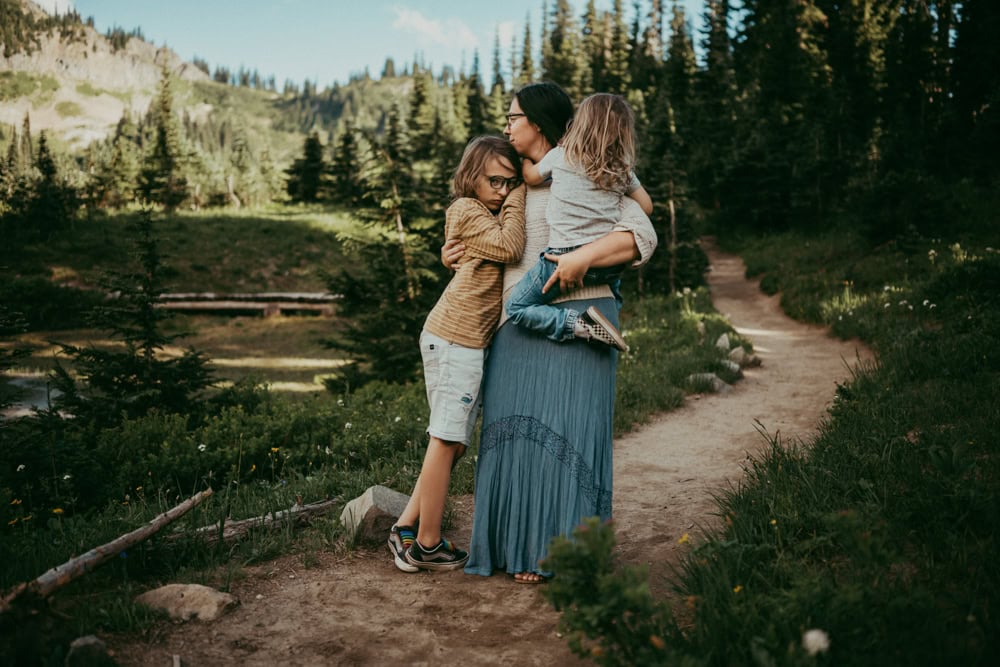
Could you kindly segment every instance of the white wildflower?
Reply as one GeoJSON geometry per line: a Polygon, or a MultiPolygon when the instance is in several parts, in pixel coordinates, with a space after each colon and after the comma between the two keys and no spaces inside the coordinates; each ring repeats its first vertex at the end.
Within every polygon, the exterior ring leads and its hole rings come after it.
{"type": "Polygon", "coordinates": [[[830,639],[826,632],[820,629],[815,629],[806,630],[802,637],[802,647],[810,656],[814,656],[820,653],[824,653],[828,651],[830,646],[830,639]]]}
{"type": "Polygon", "coordinates": [[[348,430],[352,428],[352,423],[350,422],[346,422],[344,426],[345,430],[348,430]]]}
{"type": "Polygon", "coordinates": [[[66,481],[70,480],[72,476],[72,475],[68,473],[63,476],[63,480],[66,481]]]}
{"type": "Polygon", "coordinates": [[[889,303],[885,303],[884,306],[885,309],[889,308],[892,305],[889,303]]]}
{"type": "Polygon", "coordinates": [[[201,452],[202,452],[206,451],[207,447],[204,443],[203,443],[198,446],[198,450],[201,452]]]}
{"type": "Polygon", "coordinates": [[[324,451],[326,455],[330,455],[332,452],[329,446],[326,446],[324,451]]]}
{"type": "Polygon", "coordinates": [[[908,301],[904,299],[904,300],[899,301],[898,305],[901,306],[907,305],[908,301]]]}
{"type": "Polygon", "coordinates": [[[17,467],[16,472],[22,472],[25,468],[26,466],[23,464],[21,464],[17,467]]]}
{"type": "Polygon", "coordinates": [[[929,301],[928,299],[924,299],[922,303],[923,306],[926,307],[928,306],[930,302],[929,301]]]}
{"type": "Polygon", "coordinates": [[[928,306],[929,309],[933,309],[936,308],[936,304],[933,303],[928,306]]]}
{"type": "Polygon", "coordinates": [[[338,397],[337,404],[339,406],[343,406],[344,404],[344,403],[343,399],[339,399],[338,397]]]}
{"type": "Polygon", "coordinates": [[[401,421],[401,417],[400,416],[396,416],[394,420],[394,423],[397,423],[401,421]]]}

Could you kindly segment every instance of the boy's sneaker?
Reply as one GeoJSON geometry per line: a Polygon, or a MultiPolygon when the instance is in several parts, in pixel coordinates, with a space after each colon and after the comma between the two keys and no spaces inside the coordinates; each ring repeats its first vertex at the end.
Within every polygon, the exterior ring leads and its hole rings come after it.
{"type": "Polygon", "coordinates": [[[591,341],[601,343],[619,349],[620,351],[627,352],[629,348],[617,328],[595,307],[591,306],[587,310],[582,316],[587,320],[584,324],[589,330],[591,341]]]}
{"type": "Polygon", "coordinates": [[[442,537],[438,545],[428,551],[415,540],[410,548],[406,551],[405,556],[408,563],[417,568],[436,571],[444,571],[458,569],[464,566],[469,557],[467,552],[457,548],[450,542],[442,537]]]}
{"type": "Polygon", "coordinates": [[[411,573],[417,572],[419,568],[407,562],[406,555],[406,550],[417,541],[415,540],[416,532],[414,527],[393,525],[390,531],[388,542],[388,546],[393,556],[395,565],[398,569],[404,572],[411,573]]]}

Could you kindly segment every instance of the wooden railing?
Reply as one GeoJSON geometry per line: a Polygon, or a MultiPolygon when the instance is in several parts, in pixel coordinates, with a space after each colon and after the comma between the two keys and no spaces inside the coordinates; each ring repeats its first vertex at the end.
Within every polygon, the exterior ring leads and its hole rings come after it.
{"type": "Polygon", "coordinates": [[[327,293],[279,292],[222,294],[208,292],[206,293],[173,293],[161,294],[159,298],[160,307],[178,311],[197,312],[223,312],[231,314],[244,313],[261,313],[268,316],[291,312],[308,312],[326,316],[333,315],[334,303],[341,296],[327,293]]]}

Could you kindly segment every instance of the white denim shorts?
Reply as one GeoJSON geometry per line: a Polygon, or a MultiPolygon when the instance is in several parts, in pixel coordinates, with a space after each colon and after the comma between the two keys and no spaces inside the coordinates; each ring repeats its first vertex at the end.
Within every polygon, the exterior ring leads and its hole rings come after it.
{"type": "Polygon", "coordinates": [[[450,343],[424,330],[419,338],[428,402],[430,409],[430,420],[427,431],[430,436],[449,442],[456,442],[468,445],[472,437],[481,402],[480,394],[486,350],[469,348],[450,343]]]}

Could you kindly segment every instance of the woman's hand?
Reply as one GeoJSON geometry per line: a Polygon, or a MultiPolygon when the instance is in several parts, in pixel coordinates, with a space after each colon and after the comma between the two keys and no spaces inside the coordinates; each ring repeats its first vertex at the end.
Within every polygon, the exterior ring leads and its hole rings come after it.
{"type": "Polygon", "coordinates": [[[456,270],[459,268],[461,259],[464,256],[465,248],[464,244],[458,239],[448,239],[441,249],[441,260],[444,266],[451,270],[456,270]]]}
{"type": "Polygon", "coordinates": [[[545,258],[556,263],[557,267],[550,278],[542,288],[542,292],[546,293],[558,281],[560,291],[564,293],[574,288],[583,286],[583,279],[590,267],[592,259],[587,245],[573,251],[559,255],[546,254],[545,258]]]}

